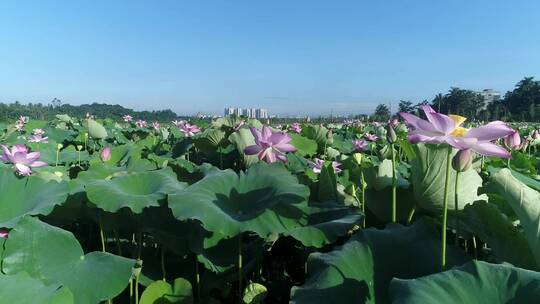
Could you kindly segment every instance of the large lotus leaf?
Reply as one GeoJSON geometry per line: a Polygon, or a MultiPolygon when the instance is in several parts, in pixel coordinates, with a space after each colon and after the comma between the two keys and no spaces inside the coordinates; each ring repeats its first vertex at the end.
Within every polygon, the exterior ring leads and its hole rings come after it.
{"type": "Polygon", "coordinates": [[[66,123],[72,123],[73,121],[71,117],[69,115],[65,114],[58,114],[57,113],[56,118],[59,120],[66,123]]]}
{"type": "MultiPolygon", "coordinates": [[[[363,169],[365,181],[367,185],[365,196],[366,207],[379,219],[384,222],[390,222],[392,214],[392,161],[385,159],[377,166],[363,169]]],[[[413,192],[408,181],[402,177],[400,173],[396,169],[396,181],[397,185],[396,194],[396,219],[401,222],[405,221],[408,217],[415,205],[415,201],[413,196],[413,192]]],[[[359,175],[353,171],[355,177],[359,175]]]]}
{"type": "Polygon", "coordinates": [[[308,138],[316,141],[318,145],[318,150],[320,151],[324,151],[325,146],[329,145],[332,143],[332,139],[329,139],[327,136],[329,130],[325,127],[320,125],[307,125],[302,128],[302,134],[308,138]]]}
{"type": "Polygon", "coordinates": [[[530,248],[535,257],[537,266],[540,268],[540,193],[526,186],[515,178],[508,169],[503,169],[492,176],[491,181],[493,184],[493,189],[500,195],[505,198],[512,208],[519,219],[522,226],[530,248]]]}
{"type": "Polygon", "coordinates": [[[13,275],[0,275],[0,295],[1,293],[0,303],[37,304],[75,304],[73,296],[69,288],[63,287],[59,283],[47,285],[37,279],[30,277],[26,272],[21,272],[13,275]]]}
{"type": "Polygon", "coordinates": [[[240,155],[243,155],[244,166],[248,167],[258,162],[258,159],[256,155],[246,155],[243,150],[248,146],[255,144],[255,140],[251,132],[248,128],[241,128],[229,136],[229,141],[235,145],[240,155]]]}
{"type": "MultiPolygon", "coordinates": [[[[387,289],[393,277],[408,279],[427,275],[440,271],[440,246],[439,233],[435,227],[421,220],[411,226],[405,227],[398,224],[392,224],[382,231],[371,228],[360,232],[354,236],[344,245],[329,253],[314,253],[309,256],[307,269],[308,277],[304,285],[291,289],[291,303],[388,303],[389,299],[387,289]]],[[[469,259],[462,251],[448,246],[447,251],[448,266],[460,265],[469,259]]]]}
{"type": "MultiPolygon", "coordinates": [[[[535,260],[524,234],[499,210],[495,204],[489,203],[483,201],[479,201],[465,207],[460,218],[461,229],[464,229],[474,234],[488,244],[492,250],[495,257],[500,261],[508,262],[519,267],[530,269],[538,269],[535,260]]],[[[449,224],[453,224],[452,219],[449,224]]]]}
{"type": "MultiPolygon", "coordinates": [[[[447,145],[428,145],[418,144],[412,147],[417,155],[411,162],[412,183],[417,204],[422,208],[426,210],[437,212],[441,211],[443,206],[445,178],[447,163],[447,155],[449,148],[447,145]]],[[[475,170],[471,169],[460,173],[459,179],[458,208],[461,209],[466,205],[478,200],[487,200],[487,195],[478,195],[478,190],[482,185],[482,179],[475,170]]],[[[448,210],[455,210],[453,201],[456,175],[456,171],[450,167],[448,194],[449,201],[448,210]]],[[[455,155],[456,150],[452,149],[452,155],[455,155]]]]}
{"type": "Polygon", "coordinates": [[[324,203],[326,204],[312,205],[303,209],[306,215],[306,221],[302,227],[295,228],[286,234],[300,241],[304,246],[320,248],[334,242],[340,237],[344,236],[356,226],[354,225],[359,225],[363,217],[363,215],[357,207],[347,207],[333,203],[324,203]]]}
{"type": "Polygon", "coordinates": [[[317,151],[317,145],[316,141],[313,140],[296,133],[288,133],[292,140],[289,143],[294,146],[297,150],[297,153],[302,156],[313,155],[315,155],[317,151]]]}
{"type": "Polygon", "coordinates": [[[159,201],[165,199],[168,194],[177,192],[181,190],[185,187],[185,183],[179,182],[171,168],[166,168],[161,170],[142,172],[138,172],[123,176],[116,177],[109,180],[96,180],[90,183],[85,186],[88,199],[99,208],[109,212],[115,212],[124,207],[130,208],[134,213],[138,213],[142,212],[143,208],[151,206],[159,206],[159,201]]]}
{"type": "Polygon", "coordinates": [[[243,298],[244,303],[249,304],[255,304],[263,302],[268,292],[265,286],[261,284],[257,283],[250,283],[245,289],[243,294],[243,298]]]}
{"type": "Polygon", "coordinates": [[[0,227],[13,227],[19,219],[25,215],[36,215],[40,214],[45,215],[49,214],[53,209],[55,205],[62,204],[66,199],[68,191],[68,187],[66,182],[47,181],[36,176],[32,176],[21,178],[17,177],[11,168],[0,168],[0,227]]]}
{"type": "Polygon", "coordinates": [[[464,265],[445,272],[435,274],[416,279],[409,280],[395,279],[391,281],[389,292],[395,304],[404,303],[438,303],[442,304],[469,303],[536,303],[540,297],[540,273],[517,268],[507,264],[492,264],[481,261],[472,261],[464,265]]]}
{"type": "Polygon", "coordinates": [[[91,138],[98,139],[102,139],[107,137],[107,132],[105,128],[99,123],[92,119],[88,119],[87,118],[86,123],[88,129],[88,133],[91,138]]]}
{"type": "Polygon", "coordinates": [[[93,252],[85,255],[81,247],[72,233],[42,222],[35,218],[28,216],[22,219],[19,223],[10,233],[9,238],[6,242],[3,260],[3,270],[7,275],[12,275],[22,271],[27,272],[31,277],[40,279],[46,284],[60,284],[67,287],[73,294],[76,304],[93,304],[114,297],[124,290],[131,277],[134,260],[129,259],[102,252],[93,252]]]}
{"type": "Polygon", "coordinates": [[[201,135],[194,139],[194,143],[197,148],[198,149],[204,152],[215,152],[218,146],[222,143],[225,138],[225,132],[219,129],[206,129],[201,135]]]}
{"type": "Polygon", "coordinates": [[[142,304],[170,304],[174,303],[185,304],[189,304],[193,303],[192,288],[191,283],[185,279],[181,278],[178,278],[174,280],[173,286],[162,280],[155,281],[147,287],[141,297],[140,302],[142,304]]]}
{"type": "Polygon", "coordinates": [[[338,197],[337,184],[336,176],[335,172],[331,163],[327,163],[322,166],[320,174],[319,172],[318,193],[318,199],[320,202],[333,201],[337,201],[338,197]]]}
{"type": "Polygon", "coordinates": [[[263,163],[254,164],[247,172],[241,172],[239,176],[232,170],[219,171],[212,173],[180,192],[169,196],[169,206],[172,210],[175,217],[179,219],[195,219],[201,221],[204,228],[212,232],[217,232],[226,236],[234,236],[244,231],[251,231],[255,232],[264,238],[270,233],[282,233],[299,225],[299,219],[303,214],[297,205],[306,203],[309,190],[306,186],[299,184],[296,178],[281,164],[268,165],[263,163]]]}

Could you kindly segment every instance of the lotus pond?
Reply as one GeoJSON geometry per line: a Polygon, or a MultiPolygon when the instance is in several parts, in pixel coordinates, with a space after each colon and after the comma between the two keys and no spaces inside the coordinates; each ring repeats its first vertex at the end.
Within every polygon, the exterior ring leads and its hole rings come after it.
{"type": "Polygon", "coordinates": [[[52,122],[23,117],[12,123],[0,123],[0,303],[138,303],[535,303],[540,297],[540,164],[538,124],[506,124],[502,122],[472,123],[459,116],[442,115],[425,106],[421,117],[401,112],[400,119],[382,123],[349,121],[343,123],[274,125],[231,117],[207,121],[150,123],[127,116],[121,121],[59,116],[52,122]]]}

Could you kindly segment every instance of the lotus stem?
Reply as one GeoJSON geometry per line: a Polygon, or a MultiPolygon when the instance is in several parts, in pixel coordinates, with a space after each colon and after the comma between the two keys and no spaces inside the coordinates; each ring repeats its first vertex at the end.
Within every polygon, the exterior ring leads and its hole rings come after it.
{"type": "Polygon", "coordinates": [[[507,160],[507,168],[510,169],[511,169],[510,164],[511,159],[509,157],[507,160]]]}
{"type": "Polygon", "coordinates": [[[103,228],[102,219],[100,216],[99,222],[100,234],[100,238],[101,242],[102,252],[106,252],[105,238],[105,234],[103,228]]]}
{"type": "Polygon", "coordinates": [[[411,222],[415,213],[416,207],[417,206],[413,206],[412,210],[411,211],[408,216],[407,220],[406,224],[407,223],[408,226],[411,222]]]}
{"type": "Polygon", "coordinates": [[[163,279],[166,283],[166,277],[165,260],[165,248],[162,244],[161,249],[161,267],[163,279]]]}
{"type": "Polygon", "coordinates": [[[447,220],[448,200],[448,196],[449,178],[451,167],[451,156],[452,148],[449,145],[447,155],[447,166],[445,174],[444,199],[443,197],[443,218],[441,236],[441,268],[443,272],[446,268],[446,234],[447,220]]]}
{"type": "Polygon", "coordinates": [[[392,169],[392,222],[396,224],[396,199],[397,199],[396,195],[397,181],[396,177],[395,160],[394,143],[390,144],[391,153],[392,169]]]}
{"type": "Polygon", "coordinates": [[[361,206],[363,214],[362,227],[363,228],[367,227],[366,226],[366,221],[365,202],[365,183],[363,170],[361,168],[361,187],[362,191],[361,196],[361,206]]]}
{"type": "Polygon", "coordinates": [[[60,149],[58,148],[57,147],[56,156],[56,160],[55,167],[58,167],[59,159],[59,153],[60,149]]]}
{"type": "Polygon", "coordinates": [[[477,245],[476,238],[473,234],[472,239],[474,254],[474,259],[477,260],[478,258],[477,249],[477,245]]]}
{"type": "Polygon", "coordinates": [[[455,245],[458,246],[459,244],[459,223],[458,214],[457,214],[459,209],[458,200],[458,195],[459,185],[458,185],[460,173],[458,170],[456,173],[455,185],[454,192],[454,202],[455,222],[456,231],[455,240],[455,245]]]}
{"type": "Polygon", "coordinates": [[[240,232],[239,236],[238,249],[238,266],[239,272],[238,276],[239,280],[239,294],[238,303],[242,303],[243,286],[242,285],[242,235],[240,232]]]}
{"type": "Polygon", "coordinates": [[[196,280],[197,298],[197,303],[200,303],[200,275],[198,261],[198,255],[196,255],[195,258],[195,272],[196,280]]]}
{"type": "Polygon", "coordinates": [[[118,255],[121,256],[122,256],[122,251],[120,241],[119,234],[117,229],[114,229],[113,232],[115,236],[115,239],[117,247],[118,255]]]}

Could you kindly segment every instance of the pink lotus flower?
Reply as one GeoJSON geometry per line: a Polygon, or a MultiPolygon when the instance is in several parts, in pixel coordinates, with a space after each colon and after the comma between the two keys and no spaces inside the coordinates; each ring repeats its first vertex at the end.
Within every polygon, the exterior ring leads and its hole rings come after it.
{"type": "Polygon", "coordinates": [[[293,123],[290,128],[290,130],[296,133],[301,133],[302,129],[299,123],[293,123]]]}
{"type": "Polygon", "coordinates": [[[140,119],[135,122],[135,123],[138,128],[145,128],[147,126],[147,122],[143,120],[140,120],[140,119]]]}
{"type": "Polygon", "coordinates": [[[0,238],[8,238],[9,234],[9,232],[5,231],[0,231],[0,238]]]}
{"type": "Polygon", "coordinates": [[[399,124],[399,120],[395,118],[393,119],[392,119],[388,121],[388,125],[392,126],[393,127],[397,126],[399,124]]]}
{"type": "Polygon", "coordinates": [[[111,156],[111,151],[110,147],[105,147],[102,151],[100,155],[101,158],[103,162],[110,160],[111,156]]]}
{"type": "Polygon", "coordinates": [[[521,139],[520,135],[518,131],[515,131],[505,137],[504,138],[504,142],[507,148],[514,150],[516,150],[520,148],[521,146],[521,139]]]}
{"type": "Polygon", "coordinates": [[[186,122],[187,123],[182,124],[179,126],[179,130],[187,137],[191,137],[200,132],[202,131],[196,125],[192,125],[186,122]]]}
{"type": "Polygon", "coordinates": [[[9,150],[5,145],[0,145],[3,150],[3,154],[0,156],[0,160],[4,162],[13,164],[15,168],[17,173],[23,176],[29,176],[32,172],[31,167],[38,167],[47,166],[47,163],[38,160],[40,156],[40,152],[34,152],[28,153],[28,148],[24,145],[15,145],[9,150]]]}
{"type": "Polygon", "coordinates": [[[263,126],[262,131],[258,131],[255,127],[250,128],[251,132],[255,138],[255,145],[248,146],[244,149],[244,153],[248,155],[258,155],[259,160],[263,160],[268,163],[272,163],[278,160],[285,163],[287,159],[285,155],[286,152],[295,152],[296,148],[289,143],[292,139],[284,132],[273,132],[268,126],[263,126]]]}
{"type": "Polygon", "coordinates": [[[131,122],[133,119],[134,118],[130,115],[124,115],[122,118],[124,122],[131,122]]]}
{"type": "MultiPolygon", "coordinates": [[[[317,158],[315,158],[315,162],[308,161],[308,166],[312,169],[314,173],[319,174],[321,171],[324,165],[324,160],[317,158]]],[[[337,174],[343,171],[342,170],[340,167],[341,165],[340,163],[336,161],[332,161],[332,166],[336,174],[337,174]]]]}
{"type": "Polygon", "coordinates": [[[152,126],[155,130],[159,130],[161,127],[160,123],[156,122],[154,122],[153,121],[152,126]]]}
{"type": "Polygon", "coordinates": [[[34,143],[48,143],[48,137],[44,137],[41,135],[32,135],[28,141],[34,143]]]}
{"type": "Polygon", "coordinates": [[[246,121],[243,120],[239,121],[239,122],[235,124],[234,129],[236,131],[240,129],[244,124],[245,126],[245,122],[246,121]]]}
{"type": "Polygon", "coordinates": [[[380,138],[377,135],[368,133],[366,133],[362,136],[365,138],[369,141],[376,141],[380,138]]]}
{"type": "Polygon", "coordinates": [[[173,123],[172,124],[177,127],[178,127],[183,124],[185,123],[185,121],[179,120],[175,120],[171,122],[173,123]]]}
{"type": "Polygon", "coordinates": [[[466,118],[456,115],[446,115],[437,113],[428,105],[423,105],[422,108],[428,120],[424,120],[416,116],[409,113],[399,113],[402,118],[410,125],[414,128],[408,135],[409,140],[413,143],[424,142],[424,143],[437,144],[446,143],[460,150],[466,149],[470,149],[479,154],[487,156],[496,156],[506,158],[511,157],[509,153],[503,148],[491,142],[510,134],[514,131],[504,123],[500,121],[491,122],[486,125],[480,127],[469,129],[461,127],[466,118]]]}
{"type": "Polygon", "coordinates": [[[27,116],[20,116],[18,120],[18,122],[22,123],[23,124],[27,124],[29,121],[29,117],[27,116]]]}
{"type": "Polygon", "coordinates": [[[353,140],[352,143],[356,151],[361,152],[367,150],[368,146],[368,142],[364,140],[358,139],[357,140],[353,140]]]}
{"type": "Polygon", "coordinates": [[[17,121],[15,125],[15,130],[20,131],[22,131],[23,130],[25,125],[23,125],[25,124],[19,121],[17,121]]]}
{"type": "Polygon", "coordinates": [[[32,130],[33,135],[38,135],[42,136],[46,133],[45,132],[44,130],[40,128],[35,128],[37,129],[33,129],[33,132],[32,130]]]}

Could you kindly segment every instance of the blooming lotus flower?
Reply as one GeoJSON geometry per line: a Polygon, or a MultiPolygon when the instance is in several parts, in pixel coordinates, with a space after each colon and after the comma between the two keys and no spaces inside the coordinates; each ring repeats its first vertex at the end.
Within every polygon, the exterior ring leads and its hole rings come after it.
{"type": "MultiPolygon", "coordinates": [[[[319,174],[321,171],[324,165],[324,160],[317,158],[316,157],[314,162],[308,161],[308,166],[312,169],[314,173],[319,174]]],[[[341,165],[340,163],[336,161],[332,161],[332,166],[336,174],[337,174],[343,171],[342,170],[340,167],[341,165]]]]}
{"type": "Polygon", "coordinates": [[[301,133],[302,129],[299,123],[293,123],[290,128],[290,130],[296,133],[301,133]]]}
{"type": "Polygon", "coordinates": [[[34,134],[32,135],[41,135],[41,136],[45,134],[45,131],[44,130],[40,128],[35,128],[37,129],[33,129],[32,133],[34,134]]]}
{"type": "Polygon", "coordinates": [[[184,123],[179,126],[179,130],[187,137],[191,137],[200,132],[202,131],[197,127],[199,126],[188,124],[190,123],[184,123]]]}
{"type": "Polygon", "coordinates": [[[15,130],[19,131],[23,131],[25,125],[23,125],[25,124],[19,121],[17,121],[15,125],[15,130]]]}
{"type": "Polygon", "coordinates": [[[520,135],[518,131],[515,131],[505,137],[504,138],[504,142],[507,148],[514,150],[516,150],[520,148],[521,146],[521,139],[520,135]]]}
{"type": "Polygon", "coordinates": [[[5,145],[0,145],[3,150],[3,154],[0,156],[0,160],[4,162],[13,164],[15,168],[17,173],[23,176],[29,176],[32,172],[31,167],[38,167],[47,166],[47,163],[38,160],[40,156],[40,152],[34,152],[28,153],[28,148],[24,145],[15,145],[9,150],[5,145]]]}
{"type": "Polygon", "coordinates": [[[20,122],[23,124],[27,124],[29,121],[29,117],[27,116],[20,116],[18,120],[20,122]]]}
{"type": "Polygon", "coordinates": [[[158,122],[154,122],[153,121],[152,126],[155,130],[159,130],[161,127],[161,126],[158,122]]]}
{"type": "Polygon", "coordinates": [[[353,140],[352,143],[356,151],[363,152],[361,151],[366,151],[368,147],[368,142],[364,140],[358,139],[357,140],[353,140]]]}
{"type": "Polygon", "coordinates": [[[30,137],[29,142],[38,143],[48,143],[48,137],[44,137],[41,135],[34,135],[30,137]]]}
{"type": "Polygon", "coordinates": [[[368,133],[366,133],[362,136],[365,138],[369,141],[377,141],[379,139],[377,135],[368,133]]]}
{"type": "Polygon", "coordinates": [[[147,122],[143,120],[140,120],[140,119],[135,122],[135,123],[138,128],[145,128],[147,126],[147,122]]]}
{"type": "Polygon", "coordinates": [[[407,123],[413,127],[413,130],[409,132],[408,138],[413,143],[423,142],[433,144],[437,144],[446,143],[460,150],[466,149],[470,149],[479,154],[487,156],[497,156],[505,158],[509,158],[510,154],[503,148],[491,142],[510,134],[514,131],[501,121],[494,121],[480,127],[469,129],[460,126],[467,119],[458,115],[446,115],[435,112],[429,105],[423,105],[422,108],[428,120],[424,120],[412,114],[401,112],[400,115],[407,123]]]}
{"type": "Polygon", "coordinates": [[[185,123],[185,121],[179,120],[175,120],[171,122],[174,126],[178,127],[183,124],[185,123]]]}
{"type": "Polygon", "coordinates": [[[0,231],[0,238],[8,238],[9,233],[6,231],[0,231]]]}
{"type": "Polygon", "coordinates": [[[258,131],[255,127],[250,128],[251,132],[255,138],[255,145],[248,146],[244,149],[244,153],[248,155],[258,155],[259,160],[263,160],[268,163],[272,163],[278,160],[285,163],[287,159],[285,155],[286,152],[295,152],[296,148],[288,143],[292,140],[285,132],[273,132],[268,126],[263,126],[262,131],[258,131]]]}
{"type": "Polygon", "coordinates": [[[111,156],[111,151],[110,147],[105,147],[102,151],[100,155],[101,158],[103,162],[110,160],[111,156]]]}
{"type": "Polygon", "coordinates": [[[131,122],[133,119],[134,118],[130,115],[124,115],[122,118],[124,122],[131,122]]]}

